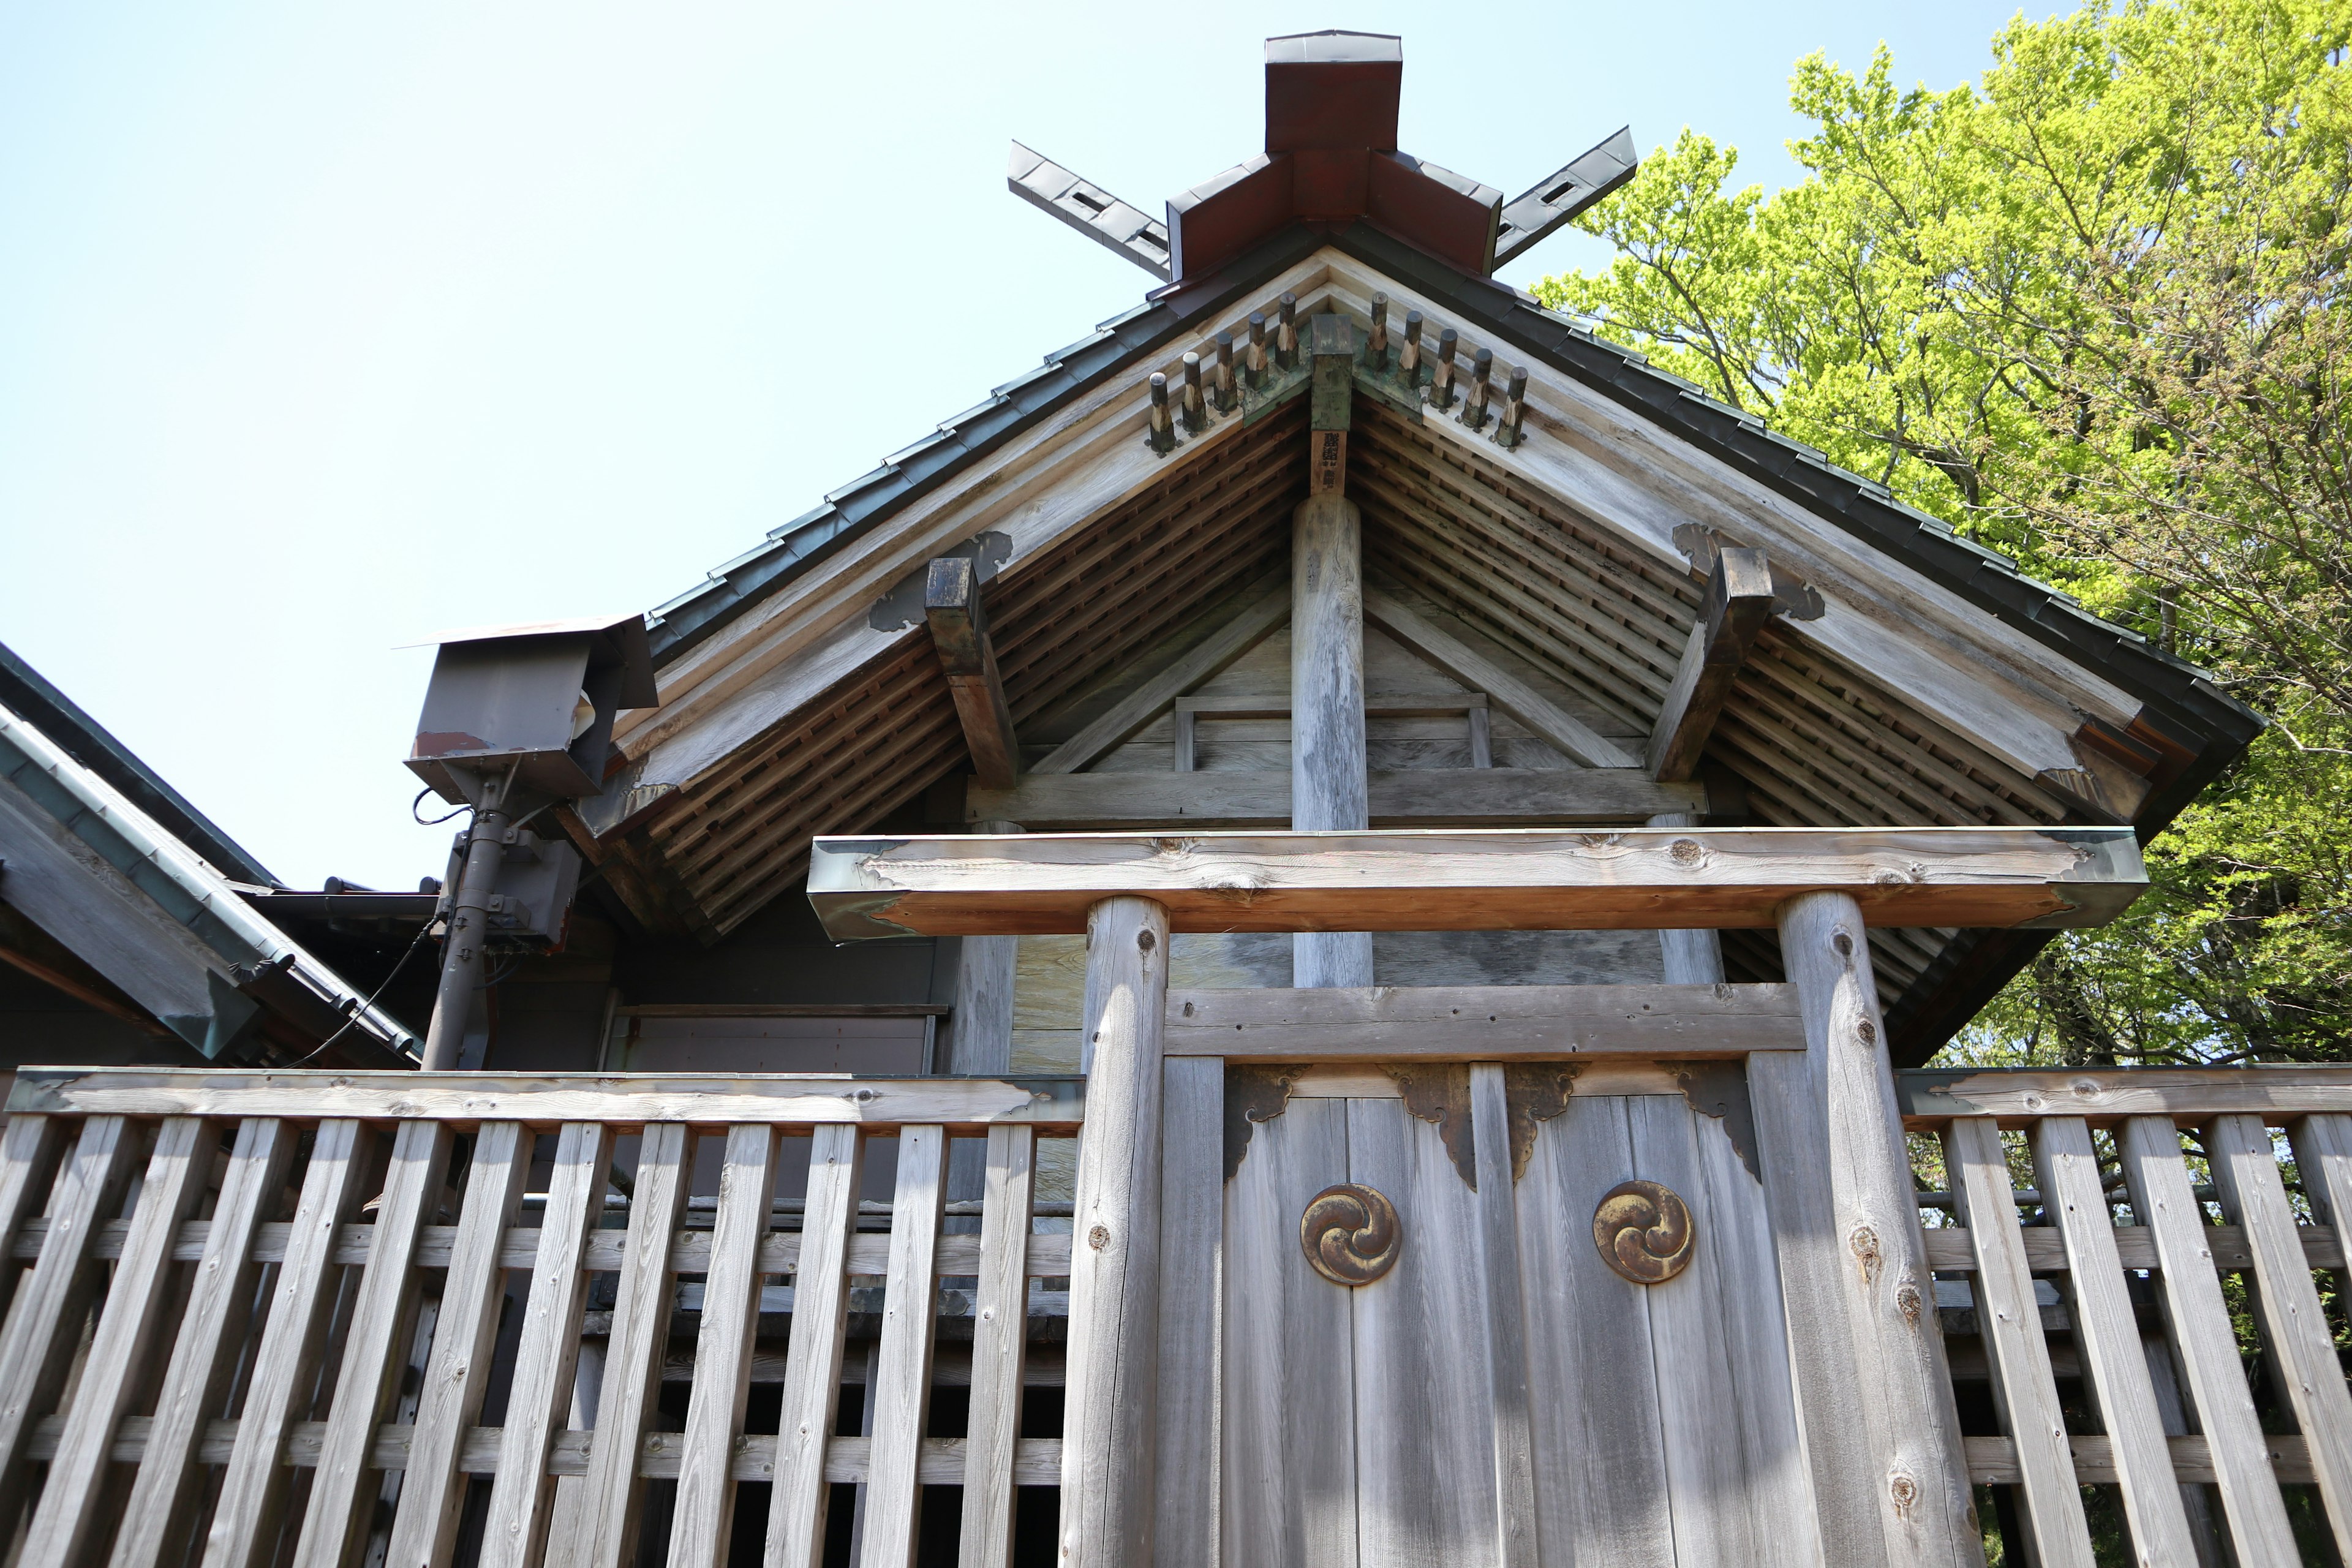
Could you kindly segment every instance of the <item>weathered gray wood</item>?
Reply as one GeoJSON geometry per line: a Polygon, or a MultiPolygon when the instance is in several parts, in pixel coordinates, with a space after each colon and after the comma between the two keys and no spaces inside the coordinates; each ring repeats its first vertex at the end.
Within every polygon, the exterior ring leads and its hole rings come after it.
{"type": "Polygon", "coordinates": [[[1434,1125],[1409,1115],[1398,1100],[1347,1100],[1347,1180],[1374,1187],[1397,1209],[1402,1247],[1396,1265],[1380,1279],[1354,1289],[1324,1285],[1348,1303],[1351,1314],[1354,1439],[1357,1464],[1354,1525],[1360,1562],[1369,1568],[1447,1563],[1496,1564],[1500,1558],[1491,1328],[1496,1310],[1517,1316],[1517,1292],[1495,1300],[1482,1258],[1481,1198],[1464,1183],[1434,1125]]]}
{"type": "Polygon", "coordinates": [[[408,1344],[405,1333],[415,1289],[414,1257],[421,1227],[437,1210],[449,1163],[451,1131],[446,1123],[411,1121],[398,1128],[374,1221],[374,1244],[352,1307],[319,1465],[301,1522],[294,1560],[297,1568],[343,1568],[363,1500],[374,1496],[367,1462],[374,1436],[395,1390],[408,1344]]]}
{"type": "Polygon", "coordinates": [[[730,1128],[725,1144],[697,1346],[697,1372],[680,1445],[682,1455],[667,1561],[672,1568],[717,1568],[727,1560],[736,1499],[729,1462],[744,1427],[751,1381],[751,1356],[760,1312],[759,1245],[767,1231],[775,1181],[776,1130],[763,1123],[730,1128]]]}
{"type": "Polygon", "coordinates": [[[1803,1054],[1758,1054],[1748,1060],[1751,1101],[1791,1335],[1791,1358],[1825,1555],[1832,1563],[1979,1563],[1980,1544],[1917,1222],[1913,1182],[1899,1121],[1861,909],[1843,892],[1812,892],[1790,900],[1780,921],[1783,964],[1802,1002],[1811,1048],[1803,1054]]]}
{"type": "Polygon", "coordinates": [[[863,1568],[910,1568],[919,1517],[919,1448],[926,1422],[937,1296],[937,1244],[942,1213],[946,1139],[939,1128],[909,1127],[900,1131],[891,1232],[891,1255],[877,1363],[862,1556],[863,1568]]]}
{"type": "MultiPolygon", "coordinates": [[[[1694,783],[1658,784],[1636,768],[1524,769],[1481,766],[1368,771],[1366,823],[1372,827],[1627,826],[1704,803],[1703,786],[1694,783]]],[[[1039,831],[1133,829],[1151,826],[1224,830],[1288,827],[1292,821],[1294,774],[1272,770],[1152,773],[1123,772],[1024,775],[1005,791],[967,788],[966,820],[1004,816],[1039,831]]]]}
{"type": "MultiPolygon", "coordinates": [[[[0,1131],[0,1240],[8,1247],[7,1258],[16,1257],[15,1245],[28,1221],[37,1220],[51,1190],[64,1127],[57,1119],[36,1114],[10,1115],[0,1131]]],[[[17,1270],[0,1261],[0,1303],[15,1291],[17,1270]]]]}
{"type": "Polygon", "coordinates": [[[2268,1128],[2262,1116],[2240,1114],[2217,1118],[2205,1128],[2205,1143],[2213,1179],[2225,1215],[2244,1228],[2253,1259],[2252,1295],[2263,1326],[2264,1340],[2306,1443],[2338,1553],[2352,1556],[2352,1398],[2297,1231],[2268,1128]]]}
{"type": "Polygon", "coordinates": [[[835,1125],[814,1130],[795,1283],[794,1321],[782,1401],[763,1568],[820,1568],[825,1536],[825,1455],[839,1393],[847,1314],[848,1252],[856,1224],[862,1162],[862,1142],[856,1127],[835,1125]]]}
{"type": "MultiPolygon", "coordinates": [[[[1973,1437],[1966,1439],[1972,1478],[1980,1484],[2016,1485],[2021,1478],[2012,1446],[2007,1437],[1973,1437]]],[[[2177,1436],[2167,1440],[2178,1479],[2186,1486],[2213,1484],[2218,1475],[2209,1439],[2202,1436],[2177,1436]]],[[[2282,1483],[2310,1485],[2313,1476],[2303,1437],[2294,1435],[2267,1435],[2262,1443],[2270,1465],[2282,1483]]],[[[2072,1438],[2075,1471],[2086,1484],[2111,1483],[2117,1479],[2109,1436],[2081,1436],[2072,1438]]],[[[2290,1557],[2274,1560],[2288,1564],[2299,1560],[2290,1557]]]]}
{"type": "Polygon", "coordinates": [[[951,691],[977,777],[994,789],[1007,787],[1019,771],[1020,749],[987,626],[974,562],[961,556],[933,559],[926,574],[925,617],[951,691]]]}
{"type": "MultiPolygon", "coordinates": [[[[1216,674],[1284,623],[1291,609],[1287,573],[1257,587],[1229,621],[1032,766],[1031,773],[1067,773],[1081,771],[1169,709],[1177,697],[1216,674]]],[[[1024,820],[1013,813],[991,813],[1024,820]]]]}
{"type": "Polygon", "coordinates": [[[2053,1568],[2092,1568],[2091,1542],[2034,1289],[2019,1231],[2013,1192],[1997,1126],[1987,1118],[1957,1118],[1947,1126],[1944,1142],[1948,1170],[1976,1252],[1975,1300],[1980,1332],[1993,1368],[1995,1396],[2011,1436],[2022,1477],[2025,1508],[2037,1561],[2053,1568]]]}
{"type": "Polygon", "coordinates": [[[1499,1065],[1479,1064],[1470,1070],[1477,1173],[1477,1255],[1485,1287],[1487,1358],[1493,1416],[1491,1456],[1497,1514],[1498,1561],[1507,1568],[1534,1568],[1538,1552],[1534,1455],[1520,1254],[1504,1070],[1499,1065]]]}
{"type": "Polygon", "coordinates": [[[686,1127],[666,1123],[645,1128],[634,1180],[627,1247],[616,1286],[613,1320],[579,1516],[570,1539],[551,1542],[551,1568],[615,1568],[635,1560],[642,1498],[635,1462],[643,1436],[649,1427],[675,1293],[666,1242],[683,1214],[688,1181],[690,1140],[686,1127]]]}
{"type": "Polygon", "coordinates": [[[1490,715],[1486,706],[1482,703],[1466,710],[1466,720],[1471,765],[1474,770],[1492,769],[1492,742],[1490,715]]]}
{"type": "MultiPolygon", "coordinates": [[[[961,942],[952,1013],[948,1023],[948,1070],[965,1075],[1000,1075],[1010,1072],[1018,938],[1003,936],[966,936],[961,942]]],[[[975,832],[1016,833],[1024,830],[1016,822],[989,819],[975,825],[975,832]]],[[[979,1194],[950,1191],[951,1199],[967,1199],[979,1194]]]]}
{"type": "Polygon", "coordinates": [[[467,1431],[478,1425],[489,1378],[491,1354],[504,1298],[501,1243],[519,1209],[536,1140],[519,1122],[484,1122],[474,1139],[463,1205],[441,1295],[430,1359],[419,1395],[409,1457],[386,1557],[388,1568],[434,1568],[448,1560],[467,1489],[457,1464],[467,1431]]]}
{"type": "MultiPolygon", "coordinates": [[[[1215,1562],[1219,1550],[1219,1368],[1223,1268],[1224,1063],[1212,1057],[1166,1060],[1163,1067],[1160,1346],[1155,1500],[1155,1563],[1215,1562]]],[[[1171,1026],[1179,1010],[1171,999],[1169,1014],[1171,1026]]]]}
{"type": "Polygon", "coordinates": [[[1292,1100],[1284,1113],[1256,1128],[1236,1175],[1225,1184],[1219,1509],[1223,1568],[1352,1568],[1359,1563],[1350,1306],[1346,1292],[1316,1276],[1301,1254],[1300,1214],[1314,1194],[1345,1178],[1349,1164],[1345,1100],[1292,1100]]]}
{"type": "Polygon", "coordinates": [[[1769,564],[1763,551],[1734,548],[1717,552],[1715,568],[1710,575],[1706,605],[1693,629],[1648,743],[1645,764],[1651,774],[1664,781],[1691,778],[1754,641],[1773,613],[1774,602],[1769,564]]]}
{"type": "MultiPolygon", "coordinates": [[[[1034,1136],[1027,1128],[992,1128],[988,1135],[979,1274],[976,1282],[959,1561],[966,1568],[1006,1568],[1011,1560],[1016,1497],[1013,1473],[1024,1388],[1027,1310],[1027,1256],[1033,1220],[1034,1136]]],[[[933,1385],[942,1381],[935,1368],[933,1385]]]]}
{"type": "Polygon", "coordinates": [[[1421,613],[1397,595],[1379,585],[1366,585],[1362,605],[1367,617],[1435,664],[1447,676],[1488,696],[1491,702],[1583,766],[1598,768],[1640,767],[1640,760],[1570,715],[1525,680],[1421,613]]]}
{"type": "MultiPolygon", "coordinates": [[[[1951,1226],[1924,1232],[1930,1264],[1938,1273],[1971,1271],[1977,1265],[1966,1228],[1951,1226]]],[[[2242,1226],[2218,1225],[2205,1227],[2205,1246],[2218,1268],[2224,1272],[2250,1269],[2254,1263],[2242,1226]]],[[[2026,1231],[2023,1237],[2029,1266],[2036,1274],[2066,1271],[2072,1267],[2063,1237],[2042,1226],[2026,1231]]],[[[2297,1231],[2309,1268],[2343,1268],[2347,1260],[2338,1232],[2327,1226],[2300,1226],[2297,1231]]],[[[2154,1244],[2141,1226],[2129,1226],[2114,1232],[2114,1244],[2120,1265],[2126,1269],[2151,1269],[2158,1267],[2154,1244]]]]}
{"type": "Polygon", "coordinates": [[[1794,990],[1789,986],[1706,984],[1181,990],[1170,992],[1166,1049],[1170,1056],[1219,1056],[1236,1060],[1371,1060],[1402,1058],[1475,1060],[1620,1054],[1649,1058],[1738,1057],[1755,1050],[1803,1050],[1806,1043],[1794,990]]]}
{"type": "Polygon", "coordinates": [[[19,1552],[19,1561],[41,1568],[64,1568],[79,1561],[96,1527],[102,1534],[113,1522],[98,1519],[100,1500],[111,1472],[108,1456],[116,1426],[139,1394],[143,1375],[172,1339],[178,1324],[161,1320],[177,1228],[204,1194],[220,1136],[217,1124],[174,1118],[161,1124],[142,1181],[121,1259],[114,1270],[65,1419],[58,1446],[19,1552]]]}
{"type": "MultiPolygon", "coordinates": [[[[1311,496],[1293,511],[1291,661],[1292,714],[1291,827],[1298,831],[1361,830],[1369,826],[1363,665],[1363,595],[1360,510],[1333,488],[1311,496]]],[[[1370,985],[1373,978],[1371,938],[1368,931],[1304,931],[1294,936],[1294,984],[1301,987],[1370,985]]]]}
{"type": "Polygon", "coordinates": [[[662,1122],[717,1127],[743,1123],[896,1125],[909,1122],[980,1127],[1001,1121],[1073,1131],[1084,1118],[1079,1080],[1055,1078],[986,1079],[803,1077],[787,1075],[672,1075],[583,1074],[508,1077],[487,1073],[321,1071],[247,1072],[241,1070],[124,1068],[22,1069],[9,1100],[10,1114],[24,1111],[99,1115],[242,1117],[251,1115],[413,1121],[445,1118],[454,1128],[504,1118],[549,1128],[569,1121],[600,1121],[618,1131],[662,1122]]]}
{"type": "Polygon", "coordinates": [[[2257,1113],[2285,1121],[2305,1114],[2352,1111],[2352,1067],[2254,1067],[2210,1068],[1913,1069],[1896,1075],[1902,1114],[1914,1127],[1930,1127],[1945,1117],[1990,1114],[2020,1127],[2045,1116],[2080,1116],[2093,1125],[2112,1125],[2132,1116],[2168,1115],[2186,1119],[2236,1112],[2257,1113]]]}
{"type": "Polygon", "coordinates": [[[589,1278],[581,1266],[588,1235],[600,1217],[611,1158],[609,1135],[601,1123],[566,1123],[560,1134],[530,1265],[532,1275],[500,1438],[498,1479],[492,1486],[478,1568],[532,1568],[541,1558],[551,1521],[554,1491],[545,1474],[551,1446],[564,1427],[572,1389],[589,1278]]]}
{"type": "Polygon", "coordinates": [[[2204,1220],[2181,1157],[2178,1129],[2168,1116],[2127,1118],[2116,1130],[2116,1145],[2136,1218],[2153,1238],[2171,1335],[2211,1458],[2237,1560],[2242,1563],[2300,1561],[2239,1356],[2230,1316],[2206,1240],[2204,1220]]]}
{"type": "Polygon", "coordinates": [[[2031,1141],[2044,1212],[2054,1221],[2068,1253],[2067,1286],[2074,1335],[2088,1373],[2086,1383],[2109,1438],[2133,1542],[2143,1562],[2189,1563],[2198,1558],[2164,1438],[2166,1430],[2116,1243],[2116,1236],[2089,1130],[2080,1118],[2057,1117],[2035,1123],[2031,1141]]]}
{"type": "Polygon", "coordinates": [[[250,1119],[239,1126],[192,1282],[186,1310],[157,1396],[152,1425],[110,1555],[110,1568],[150,1568],[184,1557],[192,1502],[191,1474],[205,1420],[218,1410],[247,1335],[258,1266],[251,1258],[252,1242],[265,1215],[276,1212],[297,1137],[296,1129],[274,1119],[250,1119]]]}
{"type": "Polygon", "coordinates": [[[2130,828],[1629,829],[1603,836],[1528,829],[1355,834],[1052,835],[814,839],[809,897],[835,940],[915,934],[1053,934],[1083,931],[1087,910],[1108,897],[1144,897],[1166,908],[1172,931],[1766,928],[1792,896],[1826,888],[1858,904],[1876,924],[2009,927],[2098,924],[2123,910],[2146,884],[2138,847],[2130,828]]]}
{"type": "Polygon", "coordinates": [[[368,1194],[377,1142],[374,1134],[356,1121],[335,1120],[320,1122],[253,1362],[236,1440],[223,1468],[204,1547],[203,1568],[259,1568],[278,1544],[290,1471],[282,1460],[290,1429],[310,1396],[322,1356],[328,1310],[341,1280],[330,1261],[339,1230],[368,1194]]]}
{"type": "Polygon", "coordinates": [[[1643,1289],[1609,1270],[1592,1241],[1592,1212],[1601,1194],[1635,1172],[1626,1100],[1622,1097],[1573,1095],[1561,1117],[1541,1124],[1517,1198],[1528,1384],[1542,1394],[1530,1405],[1538,1537],[1545,1562],[1671,1568],[1675,1560],[1654,1351],[1643,1289]]]}
{"type": "Polygon", "coordinates": [[[16,1519],[27,1489],[26,1443],[35,1418],[54,1407],[68,1373],[98,1272],[89,1253],[98,1221],[118,1209],[131,1170],[131,1130],[120,1117],[93,1117],[86,1121],[50,1194],[48,1235],[40,1258],[17,1292],[0,1331],[0,1520],[16,1519]]]}
{"type": "MultiPolygon", "coordinates": [[[[1719,933],[1710,930],[1663,930],[1658,932],[1663,963],[1662,977],[1670,984],[1721,984],[1726,979],[1719,933]]],[[[1677,828],[1699,826],[1704,819],[1695,812],[1664,812],[1648,817],[1646,826],[1655,828],[1677,828]]]]}
{"type": "Polygon", "coordinates": [[[1162,1048],[1168,969],[1168,922],[1163,910],[1147,899],[1119,898],[1102,900],[1089,914],[1085,1019],[1089,1112],[1080,1141],[1076,1186],[1061,1520],[1062,1561],[1075,1568],[1109,1568],[1147,1559],[1151,1550],[1155,1390],[1158,1351],[1162,1048]]]}

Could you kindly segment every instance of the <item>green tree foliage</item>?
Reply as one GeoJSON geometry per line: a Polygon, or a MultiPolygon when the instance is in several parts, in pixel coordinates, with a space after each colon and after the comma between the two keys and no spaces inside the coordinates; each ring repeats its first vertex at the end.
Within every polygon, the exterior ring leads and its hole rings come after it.
{"type": "Polygon", "coordinates": [[[2352,1057],[2352,871],[2345,848],[2352,816],[2352,316],[2344,310],[2352,193],[2352,0],[2169,0],[2116,7],[2095,1],[2073,15],[2006,27],[1979,81],[1944,91],[1898,89],[1883,48],[1859,77],[1816,55],[1796,65],[1791,100],[1812,132],[1790,146],[1810,176],[1773,196],[1734,184],[1737,153],[1687,130],[1580,223],[1619,250],[1606,272],[1547,279],[1540,297],[2021,562],[2031,572],[2199,665],[2274,721],[2246,763],[2149,847],[2154,892],[2125,922],[2055,942],[1989,1012],[1962,1048],[1976,1059],[2100,1062],[2352,1057]]]}

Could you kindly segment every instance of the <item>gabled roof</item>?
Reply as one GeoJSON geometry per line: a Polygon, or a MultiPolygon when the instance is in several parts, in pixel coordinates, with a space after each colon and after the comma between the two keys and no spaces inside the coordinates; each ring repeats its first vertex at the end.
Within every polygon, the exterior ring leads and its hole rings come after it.
{"type": "MultiPolygon", "coordinates": [[[[1368,559],[1538,666],[1570,644],[1591,595],[1572,573],[1647,574],[1648,609],[1609,613],[1620,686],[1591,699],[1645,722],[1696,603],[1676,529],[1697,522],[1728,542],[1764,545],[1818,582],[1831,607],[1826,619],[1769,637],[1711,755],[1748,779],[1759,819],[1791,822],[2128,820],[2151,834],[2243,750],[2261,722],[2198,672],[1810,450],[1522,296],[1356,222],[1335,233],[1295,224],[1212,277],[1158,293],[864,476],[652,617],[666,707],[625,716],[620,737],[631,763],[575,828],[640,916],[716,939],[797,877],[810,831],[861,831],[963,763],[961,739],[934,656],[889,608],[891,588],[930,554],[978,551],[984,570],[1007,561],[990,601],[1015,716],[1024,725],[1070,713],[1087,677],[1171,635],[1168,584],[1182,584],[1199,637],[1249,599],[1251,574],[1279,563],[1288,506],[1304,482],[1304,446],[1229,416],[1160,458],[1145,448],[1143,381],[1279,291],[1360,317],[1374,289],[1486,346],[1531,374],[1526,441],[1509,450],[1439,416],[1370,414],[1362,450],[1396,471],[1365,482],[1368,559]],[[1561,562],[1557,592],[1505,562],[1446,574],[1441,535],[1498,518],[1561,562]]],[[[1899,1047],[1916,1060],[1963,1023],[2042,940],[2031,933],[1873,933],[1899,1047]]],[[[1759,976],[1777,969],[1777,949],[1748,942],[1729,956],[1759,976]]],[[[1570,685],[1586,676],[1564,652],[1549,668],[1570,685]]]]}

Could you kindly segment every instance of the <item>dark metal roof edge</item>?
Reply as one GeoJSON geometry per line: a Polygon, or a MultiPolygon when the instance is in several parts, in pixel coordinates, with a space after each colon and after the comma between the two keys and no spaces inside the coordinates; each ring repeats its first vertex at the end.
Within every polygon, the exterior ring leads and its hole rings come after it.
{"type": "Polygon", "coordinates": [[[2232,761],[2266,724],[2258,713],[2221,691],[2202,670],[2156,647],[2137,634],[2098,618],[2060,591],[2033,580],[2005,557],[1958,536],[1939,520],[1899,503],[1880,485],[1837,468],[1818,452],[1766,427],[1755,416],[1715,401],[1702,391],[1492,281],[1472,278],[1364,223],[1334,236],[1336,248],[1408,282],[1558,370],[1645,416],[2063,656],[2116,683],[2188,732],[2175,737],[2203,751],[2218,741],[2232,761]]]}
{"type": "Polygon", "coordinates": [[[893,459],[824,498],[827,501],[711,574],[706,583],[657,607],[648,616],[654,661],[657,669],[712,635],[767,595],[807,571],[908,504],[933,491],[1051,414],[1195,327],[1198,315],[1220,308],[1321,248],[1326,237],[1295,223],[1211,276],[1178,289],[1155,290],[1155,298],[1107,321],[1085,337],[1046,357],[1040,368],[993,389],[990,398],[906,447],[893,459]]]}
{"type": "Polygon", "coordinates": [[[0,643],[0,705],[13,710],[213,865],[236,880],[276,886],[277,878],[136,755],[5,645],[0,643]]]}

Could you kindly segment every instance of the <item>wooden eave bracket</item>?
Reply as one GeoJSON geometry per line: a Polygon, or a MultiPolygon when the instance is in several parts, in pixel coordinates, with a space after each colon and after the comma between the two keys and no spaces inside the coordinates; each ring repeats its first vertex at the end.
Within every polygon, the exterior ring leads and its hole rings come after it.
{"type": "Polygon", "coordinates": [[[987,788],[1010,789],[1019,772],[1019,746],[992,644],[988,637],[974,564],[964,557],[942,557],[930,562],[925,585],[925,616],[950,689],[976,775],[987,788]]]}
{"type": "Polygon", "coordinates": [[[1652,777],[1662,782],[1685,781],[1695,775],[1706,745],[1755,641],[1774,613],[1769,566],[1764,552],[1748,549],[1720,550],[1710,576],[1706,607],[1692,629],[1674,680],[1667,692],[1647,749],[1644,765],[1652,777]]]}

